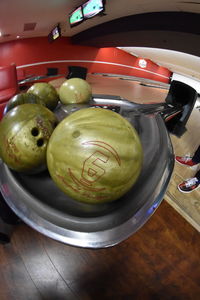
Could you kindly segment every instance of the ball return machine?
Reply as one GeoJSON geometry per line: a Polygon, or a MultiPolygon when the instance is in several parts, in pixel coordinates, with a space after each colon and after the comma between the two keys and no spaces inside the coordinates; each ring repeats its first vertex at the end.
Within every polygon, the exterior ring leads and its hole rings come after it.
{"type": "Polygon", "coordinates": [[[155,211],[163,199],[173,171],[174,163],[174,155],[169,133],[181,137],[186,130],[186,124],[195,104],[197,97],[197,92],[191,87],[179,81],[172,81],[164,103],[142,104],[131,102],[116,96],[100,95],[94,95],[87,105],[72,105],[64,106],[59,104],[55,111],[59,120],[79,109],[86,107],[100,107],[113,110],[129,120],[138,132],[142,143],[144,154],[144,161],[141,173],[135,185],[119,200],[109,203],[94,205],[79,203],[70,198],[57,188],[50,177],[48,171],[35,175],[30,176],[12,171],[0,159],[0,189],[1,193],[0,226],[0,239],[3,244],[10,241],[11,233],[15,226],[21,219],[25,223],[41,233],[49,237],[69,245],[96,249],[113,246],[126,239],[142,227],[155,211]]]}

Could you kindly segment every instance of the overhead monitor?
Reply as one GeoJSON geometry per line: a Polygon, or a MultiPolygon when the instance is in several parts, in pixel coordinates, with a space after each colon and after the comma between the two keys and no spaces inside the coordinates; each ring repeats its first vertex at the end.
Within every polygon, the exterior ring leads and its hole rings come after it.
{"type": "Polygon", "coordinates": [[[71,27],[75,26],[81,23],[83,20],[84,19],[83,16],[82,6],[77,7],[74,11],[72,11],[69,15],[69,22],[71,27]]]}
{"type": "Polygon", "coordinates": [[[61,36],[61,32],[60,27],[59,25],[56,25],[51,31],[48,36],[49,43],[50,42],[52,42],[61,36]]]}
{"type": "Polygon", "coordinates": [[[105,10],[105,1],[103,0],[89,0],[82,5],[83,11],[83,13],[84,19],[88,19],[93,17],[101,13],[105,10]]]}

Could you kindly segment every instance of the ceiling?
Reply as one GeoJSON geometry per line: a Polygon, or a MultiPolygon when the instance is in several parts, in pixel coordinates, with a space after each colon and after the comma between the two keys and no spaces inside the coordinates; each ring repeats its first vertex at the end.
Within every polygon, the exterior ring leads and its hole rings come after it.
{"type": "MultiPolygon", "coordinates": [[[[160,12],[169,11],[185,12],[200,13],[200,0],[193,1],[157,0],[107,0],[105,15],[101,16],[97,16],[92,19],[88,20],[73,28],[70,28],[68,21],[68,14],[74,9],[85,1],[81,0],[7,0],[0,0],[0,30],[2,34],[0,37],[0,42],[4,42],[15,39],[19,36],[19,38],[24,38],[42,36],[47,36],[52,28],[58,23],[61,23],[62,35],[71,37],[83,31],[92,27],[121,17],[150,12],[160,12]],[[30,30],[24,31],[24,24],[29,23],[36,23],[34,30],[30,30]]],[[[122,47],[123,50],[138,56],[151,59],[155,62],[170,69],[172,71],[194,77],[200,80],[200,58],[195,56],[174,51],[172,52],[165,49],[161,49],[134,47],[122,47]]]]}

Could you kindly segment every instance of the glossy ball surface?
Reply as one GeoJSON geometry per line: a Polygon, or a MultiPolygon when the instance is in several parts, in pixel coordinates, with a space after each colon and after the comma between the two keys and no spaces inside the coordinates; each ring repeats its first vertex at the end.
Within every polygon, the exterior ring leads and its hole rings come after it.
{"type": "Polygon", "coordinates": [[[68,104],[75,103],[86,103],[91,99],[92,95],[92,90],[91,86],[86,80],[79,78],[72,78],[62,82],[64,83],[60,86],[59,93],[59,97],[61,102],[66,105],[68,104]]]}
{"type": "Polygon", "coordinates": [[[46,106],[45,104],[40,97],[31,93],[19,93],[11,98],[8,102],[5,108],[4,113],[5,114],[12,109],[17,106],[23,104],[30,103],[34,104],[38,104],[46,106]]]}
{"type": "Polygon", "coordinates": [[[51,84],[43,82],[33,84],[28,90],[27,93],[31,93],[40,97],[43,102],[45,103],[46,107],[50,109],[50,110],[54,110],[58,104],[59,98],[58,94],[56,90],[51,84]]]}
{"type": "Polygon", "coordinates": [[[22,104],[9,111],[3,118],[0,123],[0,138],[1,142],[0,147],[0,158],[6,163],[8,167],[16,171],[28,173],[36,173],[46,169],[46,150],[49,139],[58,121],[54,113],[42,105],[36,104],[22,104]]]}
{"type": "Polygon", "coordinates": [[[119,198],[127,192],[133,185],[139,176],[142,166],[143,156],[143,152],[139,136],[131,124],[124,118],[120,115],[112,111],[99,108],[87,108],[75,112],[60,122],[54,131],[50,139],[47,149],[47,163],[48,169],[53,180],[62,191],[72,198],[82,202],[94,204],[107,202],[115,200],[119,198]]]}

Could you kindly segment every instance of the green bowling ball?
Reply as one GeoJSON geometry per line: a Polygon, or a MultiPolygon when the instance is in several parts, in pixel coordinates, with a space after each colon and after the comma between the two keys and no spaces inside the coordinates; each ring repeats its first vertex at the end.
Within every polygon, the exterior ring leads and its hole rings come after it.
{"type": "Polygon", "coordinates": [[[38,104],[46,106],[45,102],[38,96],[31,93],[19,93],[11,98],[8,102],[5,108],[4,113],[4,114],[11,110],[13,108],[19,105],[27,103],[38,104]]]}
{"type": "Polygon", "coordinates": [[[56,90],[51,84],[44,82],[39,82],[34,84],[28,89],[27,93],[31,93],[40,97],[45,104],[48,109],[53,110],[55,109],[57,105],[59,100],[59,96],[56,90]]]}
{"type": "Polygon", "coordinates": [[[86,80],[79,78],[72,78],[63,82],[59,89],[59,97],[61,102],[66,105],[68,104],[75,103],[86,103],[91,99],[92,95],[92,90],[91,86],[86,80]]]}
{"type": "Polygon", "coordinates": [[[1,142],[0,147],[0,156],[10,169],[20,172],[28,173],[28,174],[40,172],[46,168],[46,151],[48,142],[51,135],[58,122],[56,117],[53,112],[41,105],[37,104],[22,104],[9,111],[3,118],[0,123],[0,138],[1,142]]]}
{"type": "Polygon", "coordinates": [[[103,203],[113,201],[124,195],[133,185],[136,181],[141,171],[143,158],[143,151],[139,136],[131,124],[124,118],[120,115],[110,110],[106,110],[102,108],[87,108],[75,112],[61,121],[55,129],[49,141],[47,149],[47,166],[50,174],[53,180],[62,191],[75,200],[82,202],[93,204],[103,203]]]}

